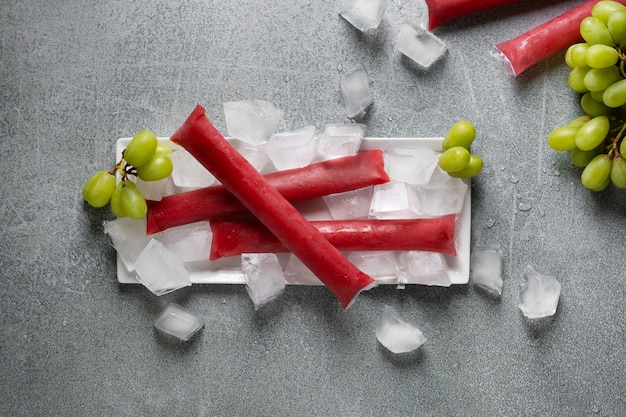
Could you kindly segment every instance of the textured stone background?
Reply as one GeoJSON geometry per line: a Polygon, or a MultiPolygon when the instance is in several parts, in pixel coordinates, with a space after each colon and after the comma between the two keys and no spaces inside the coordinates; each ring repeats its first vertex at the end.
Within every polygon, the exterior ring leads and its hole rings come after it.
{"type": "Polygon", "coordinates": [[[418,2],[391,1],[379,30],[363,35],[338,16],[339,2],[298,0],[256,1],[59,1],[7,0],[0,9],[0,415],[5,416],[462,416],[617,416],[626,414],[624,249],[626,193],[612,189],[597,195],[584,190],[566,155],[553,152],[545,145],[549,130],[581,114],[575,94],[568,91],[562,53],[511,79],[489,54],[492,45],[515,36],[581,2],[529,0],[445,25],[434,32],[450,46],[446,57],[427,72],[419,69],[392,48],[400,23],[424,16],[418,2]],[[113,165],[115,140],[147,127],[163,137],[175,132],[197,102],[203,104],[219,129],[225,129],[222,102],[257,98],[271,101],[286,113],[281,131],[340,121],[344,118],[338,78],[358,62],[368,70],[376,102],[365,120],[370,137],[439,137],[459,118],[470,118],[479,130],[474,149],[485,157],[485,172],[472,182],[472,244],[500,244],[503,250],[505,290],[497,301],[469,285],[452,288],[377,288],[365,294],[346,313],[324,288],[289,288],[280,301],[255,312],[243,286],[196,286],[158,298],[138,286],[120,286],[116,279],[115,255],[102,232],[102,221],[112,217],[106,210],[92,210],[81,202],[80,186],[93,171],[113,165]],[[557,315],[552,319],[530,324],[517,309],[518,288],[526,264],[560,279],[563,291],[557,315]],[[429,340],[417,353],[395,358],[377,344],[374,332],[384,304],[393,305],[405,319],[420,327],[429,340]],[[208,320],[204,330],[189,344],[170,343],[154,333],[151,322],[167,303],[175,301],[208,320]]]}

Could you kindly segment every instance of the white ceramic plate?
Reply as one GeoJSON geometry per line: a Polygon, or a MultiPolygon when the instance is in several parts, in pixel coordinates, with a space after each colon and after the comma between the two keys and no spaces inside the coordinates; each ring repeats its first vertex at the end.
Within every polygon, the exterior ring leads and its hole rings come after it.
{"type": "MultiPolygon", "coordinates": [[[[469,283],[470,256],[471,212],[471,186],[468,190],[462,211],[457,215],[455,237],[457,252],[457,256],[445,255],[450,279],[453,284],[464,284],[469,283]]],[[[196,262],[186,265],[190,273],[190,279],[193,284],[245,284],[243,273],[240,268],[240,257],[230,257],[211,262],[196,262]]],[[[437,151],[441,150],[442,138],[364,138],[361,146],[363,150],[413,146],[427,147],[437,151]]],[[[306,217],[319,219],[331,217],[322,203],[308,206],[298,207],[304,210],[306,217]]],[[[117,263],[117,275],[119,283],[138,283],[134,273],[128,271],[118,256],[117,263]]],[[[116,160],[120,159],[123,150],[129,142],[131,138],[122,138],[117,141],[116,160]]],[[[167,138],[160,138],[160,140],[169,142],[167,138]]],[[[384,279],[381,283],[385,283],[384,279]]]]}

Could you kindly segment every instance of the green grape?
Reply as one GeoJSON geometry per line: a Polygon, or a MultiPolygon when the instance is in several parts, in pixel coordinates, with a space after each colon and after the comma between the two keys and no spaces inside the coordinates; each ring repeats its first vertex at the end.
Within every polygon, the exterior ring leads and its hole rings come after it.
{"type": "Polygon", "coordinates": [[[136,220],[144,218],[147,213],[147,204],[145,199],[134,183],[128,181],[122,189],[120,194],[121,206],[123,212],[129,217],[136,220]]]}
{"type": "Polygon", "coordinates": [[[585,86],[584,79],[590,69],[589,67],[576,67],[569,72],[568,79],[568,84],[572,90],[578,93],[584,93],[588,90],[585,86]]]}
{"type": "Polygon", "coordinates": [[[579,117],[575,119],[574,119],[567,124],[568,127],[573,127],[577,128],[577,129],[581,127],[592,118],[588,115],[586,114],[584,115],[579,117]]]}
{"type": "Polygon", "coordinates": [[[589,151],[584,151],[577,148],[572,149],[570,153],[570,159],[573,164],[578,167],[582,168],[586,167],[591,160],[601,151],[599,147],[589,151]]]}
{"type": "Polygon", "coordinates": [[[459,171],[454,172],[450,172],[449,175],[456,178],[470,178],[475,176],[479,174],[482,170],[483,166],[483,162],[482,158],[478,155],[474,154],[470,154],[469,164],[463,169],[459,171]]]}
{"type": "Polygon", "coordinates": [[[606,88],[603,94],[603,101],[607,106],[615,108],[626,104],[626,78],[616,82],[606,88]]]}
{"type": "Polygon", "coordinates": [[[596,192],[600,192],[607,188],[611,181],[610,180],[610,175],[597,187],[589,190],[596,192]]]}
{"type": "Polygon", "coordinates": [[[584,93],[581,99],[581,106],[584,112],[588,115],[592,117],[603,116],[608,116],[614,111],[602,102],[599,102],[594,99],[591,93],[584,93]]]}
{"type": "Polygon", "coordinates": [[[580,43],[576,43],[572,45],[566,50],[565,61],[571,68],[587,66],[586,59],[586,52],[590,46],[586,43],[582,42],[580,43]]]}
{"type": "Polygon", "coordinates": [[[603,0],[595,4],[592,8],[591,15],[602,21],[605,25],[613,12],[626,10],[626,7],[617,1],[603,0]]]}
{"type": "Polygon", "coordinates": [[[621,155],[614,158],[613,159],[610,174],[610,178],[612,183],[617,187],[622,189],[626,188],[626,160],[623,159],[621,155]]]}
{"type": "Polygon", "coordinates": [[[129,181],[120,181],[116,186],[112,194],[110,201],[110,208],[112,212],[117,218],[126,217],[126,214],[123,207],[122,203],[122,199],[121,197],[123,189],[129,181]]]}
{"type": "Polygon", "coordinates": [[[461,171],[468,166],[470,159],[470,152],[465,148],[461,146],[456,146],[446,150],[440,155],[438,163],[441,169],[449,173],[461,171]]]}
{"type": "Polygon", "coordinates": [[[609,17],[607,24],[607,28],[612,37],[615,45],[621,46],[626,43],[626,10],[619,10],[613,12],[609,17]]]}
{"type": "Polygon", "coordinates": [[[594,157],[584,169],[581,175],[581,181],[584,186],[590,190],[599,191],[605,187],[606,187],[605,182],[610,176],[612,161],[606,154],[599,154],[594,157]]]}
{"type": "Polygon", "coordinates": [[[604,92],[604,90],[600,90],[602,91],[591,91],[590,94],[591,96],[595,101],[603,103],[602,97],[604,92]]]}
{"type": "Polygon", "coordinates": [[[549,134],[548,139],[548,144],[553,150],[558,151],[565,151],[573,149],[576,147],[576,135],[580,127],[572,127],[567,125],[565,126],[556,128],[549,134]]]}
{"type": "Polygon", "coordinates": [[[142,130],[136,134],[124,150],[124,159],[130,164],[137,168],[141,167],[149,161],[155,152],[158,142],[156,135],[150,131],[146,130],[142,130]]]}
{"type": "Polygon", "coordinates": [[[173,164],[170,158],[166,155],[154,155],[151,159],[143,165],[137,168],[137,176],[145,181],[154,181],[163,179],[169,176],[173,170],[173,164]]]}
{"type": "Polygon", "coordinates": [[[476,129],[470,121],[466,120],[460,120],[451,127],[444,138],[442,146],[444,150],[446,150],[456,146],[461,146],[469,150],[476,135],[476,129]]]}
{"type": "MultiPolygon", "coordinates": [[[[600,91],[604,90],[620,78],[620,73],[618,68],[614,65],[606,68],[591,68],[586,74],[583,81],[587,90],[592,91],[600,91]]],[[[597,47],[601,45],[593,45],[597,47]]]]}
{"type": "Polygon", "coordinates": [[[601,44],[590,45],[586,52],[585,59],[586,65],[592,68],[601,68],[614,67],[618,60],[619,54],[617,50],[614,47],[601,44]]]}
{"type": "Polygon", "coordinates": [[[619,151],[620,155],[622,155],[626,156],[626,140],[622,140],[620,143],[619,147],[619,151]]]}
{"type": "Polygon", "coordinates": [[[115,188],[116,184],[115,176],[106,171],[102,170],[95,173],[87,180],[82,189],[82,195],[85,201],[94,207],[103,207],[108,203],[115,188]]]}
{"type": "Polygon", "coordinates": [[[166,144],[164,143],[159,142],[156,148],[154,153],[157,155],[168,155],[173,152],[172,148],[166,144]]]}
{"type": "Polygon", "coordinates": [[[611,46],[613,45],[613,40],[605,24],[599,19],[592,16],[588,16],[583,19],[580,24],[580,33],[584,40],[590,45],[601,44],[611,46]]]}
{"type": "Polygon", "coordinates": [[[582,150],[590,150],[595,148],[603,142],[609,132],[610,126],[609,118],[606,116],[598,116],[593,118],[581,127],[576,134],[575,142],[577,147],[582,150]]]}

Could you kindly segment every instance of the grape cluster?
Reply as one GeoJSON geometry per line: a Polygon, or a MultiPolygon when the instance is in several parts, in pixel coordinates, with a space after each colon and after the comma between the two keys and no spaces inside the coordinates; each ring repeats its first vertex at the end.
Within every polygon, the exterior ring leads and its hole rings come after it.
{"type": "Polygon", "coordinates": [[[614,1],[603,0],[593,6],[591,16],[585,17],[580,23],[580,32],[584,42],[573,44],[566,50],[565,61],[571,69],[568,78],[568,84],[573,91],[581,94],[580,104],[584,114],[565,125],[556,128],[548,135],[548,146],[557,151],[569,151],[571,160],[574,165],[583,169],[580,182],[587,188],[594,191],[602,191],[611,183],[620,188],[626,188],[626,163],[623,159],[626,151],[626,143],[622,143],[626,127],[626,6],[614,1]]]}
{"type": "Polygon", "coordinates": [[[142,130],[134,136],[122,153],[122,159],[111,169],[98,171],[87,180],[82,189],[82,194],[85,201],[94,207],[103,207],[110,203],[110,208],[115,217],[129,217],[137,220],[145,217],[147,210],[147,202],[132,179],[138,178],[144,181],[154,181],[163,179],[169,176],[173,169],[173,164],[168,155],[172,150],[168,146],[158,142],[156,135],[152,131],[142,130]],[[116,173],[119,173],[120,181],[116,180],[116,173]]]}
{"type": "Polygon", "coordinates": [[[458,178],[468,178],[476,176],[481,172],[483,165],[483,161],[481,157],[470,152],[471,147],[476,135],[476,130],[472,123],[466,120],[462,120],[455,123],[449,130],[443,140],[443,152],[440,156],[438,162],[440,168],[447,172],[450,176],[458,178]]]}

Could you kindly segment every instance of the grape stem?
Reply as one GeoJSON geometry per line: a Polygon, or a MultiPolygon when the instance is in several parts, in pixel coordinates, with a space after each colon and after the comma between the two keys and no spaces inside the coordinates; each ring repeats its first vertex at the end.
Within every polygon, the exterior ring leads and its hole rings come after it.
{"type": "Polygon", "coordinates": [[[619,143],[622,138],[623,135],[626,130],[626,123],[622,123],[622,126],[617,134],[611,139],[611,143],[609,144],[609,148],[607,153],[609,158],[612,159],[616,157],[620,156],[619,149],[619,143]]]}
{"type": "Polygon", "coordinates": [[[125,161],[124,156],[124,151],[122,151],[122,156],[120,160],[115,164],[116,165],[107,172],[111,175],[115,175],[118,171],[121,176],[121,181],[124,182],[129,180],[129,175],[137,176],[137,168],[125,161]]]}

